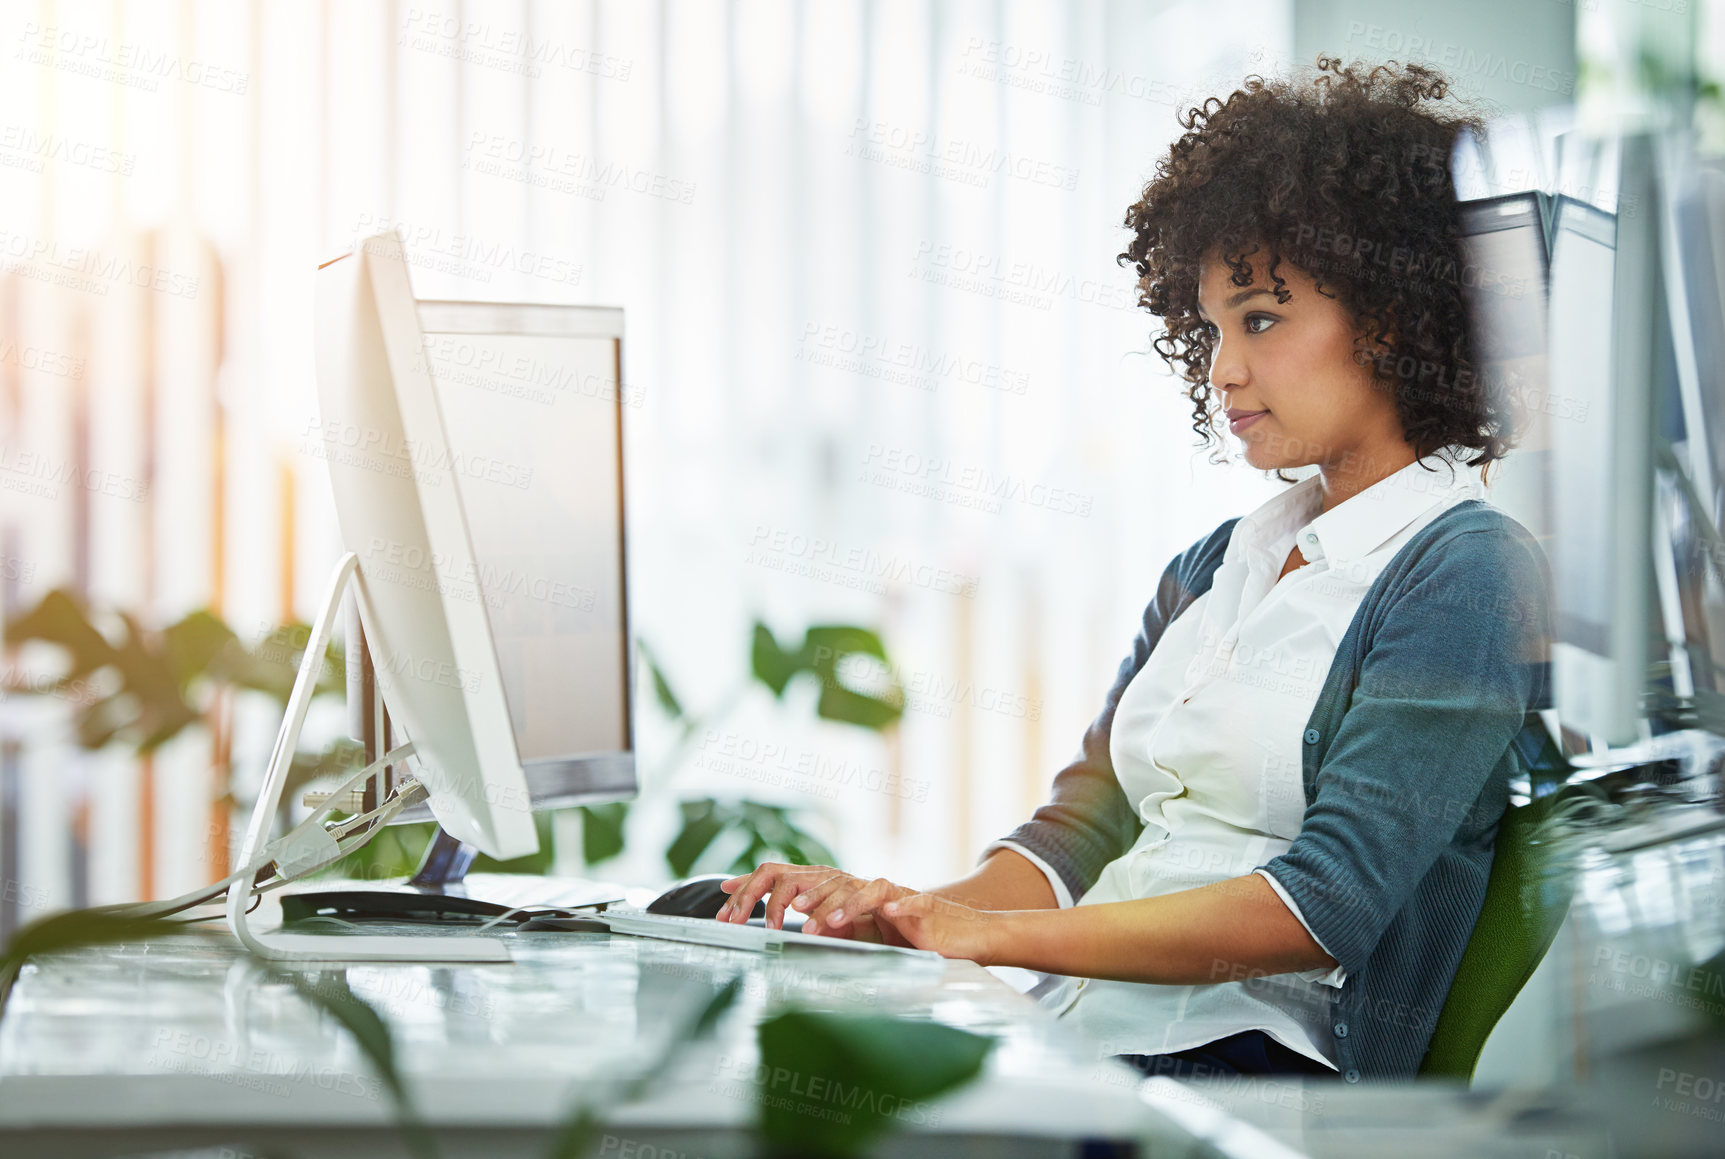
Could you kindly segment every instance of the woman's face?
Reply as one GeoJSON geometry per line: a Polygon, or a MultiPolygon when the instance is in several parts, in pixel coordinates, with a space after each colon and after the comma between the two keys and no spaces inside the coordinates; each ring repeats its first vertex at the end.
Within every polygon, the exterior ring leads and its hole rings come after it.
{"type": "Polygon", "coordinates": [[[1319,293],[1313,279],[1284,260],[1277,270],[1291,296],[1286,304],[1279,303],[1267,271],[1268,259],[1260,250],[1252,257],[1253,281],[1245,287],[1233,285],[1230,268],[1212,251],[1200,264],[1199,313],[1213,327],[1214,343],[1210,379],[1229,414],[1229,429],[1243,442],[1246,461],[1256,469],[1271,470],[1312,465],[1374,475],[1402,466],[1414,456],[1401,431],[1391,392],[1374,382],[1371,363],[1354,362],[1356,325],[1338,299],[1319,293]]]}

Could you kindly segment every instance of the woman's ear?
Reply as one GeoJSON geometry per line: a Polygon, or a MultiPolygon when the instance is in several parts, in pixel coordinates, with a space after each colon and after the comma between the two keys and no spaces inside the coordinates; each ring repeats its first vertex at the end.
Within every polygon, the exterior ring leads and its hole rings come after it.
{"type": "MultiPolygon", "coordinates": [[[[1386,352],[1394,347],[1398,340],[1401,328],[1394,305],[1387,308],[1375,342],[1382,352],[1386,352]]],[[[1364,336],[1369,339],[1372,320],[1368,319],[1364,336]]]]}

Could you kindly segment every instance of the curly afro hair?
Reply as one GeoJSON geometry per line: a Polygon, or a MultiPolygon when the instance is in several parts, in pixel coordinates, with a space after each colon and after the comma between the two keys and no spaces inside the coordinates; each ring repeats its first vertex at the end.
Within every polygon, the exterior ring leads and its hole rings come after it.
{"type": "Polygon", "coordinates": [[[1480,451],[1472,466],[1488,464],[1513,448],[1518,423],[1500,392],[1489,391],[1471,352],[1466,285],[1479,275],[1466,267],[1450,161],[1459,132],[1482,133],[1485,121],[1470,109],[1431,108],[1450,92],[1443,74],[1418,64],[1343,67],[1337,57],[1319,56],[1316,73],[1295,81],[1251,76],[1225,100],[1213,97],[1180,116],[1184,130],[1124,219],[1134,238],[1118,260],[1138,271],[1138,304],[1166,322],[1153,348],[1187,384],[1200,446],[1223,444],[1215,423],[1220,407],[1208,382],[1215,334],[1197,313],[1200,258],[1214,253],[1232,269],[1232,284],[1246,286],[1254,277],[1248,255],[1261,254],[1279,302],[1291,297],[1278,270],[1284,260],[1316,281],[1320,292],[1341,302],[1361,332],[1353,355],[1381,388],[1393,390],[1404,436],[1420,458],[1449,445],[1480,451]]]}

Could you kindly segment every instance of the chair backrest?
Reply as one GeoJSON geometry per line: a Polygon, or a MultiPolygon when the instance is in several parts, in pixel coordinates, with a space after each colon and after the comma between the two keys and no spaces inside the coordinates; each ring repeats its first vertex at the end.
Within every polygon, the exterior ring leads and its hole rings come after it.
{"type": "Polygon", "coordinates": [[[1481,911],[1445,1001],[1419,1072],[1421,1076],[1471,1079],[1485,1041],[1545,955],[1568,910],[1569,890],[1565,882],[1544,872],[1542,848],[1533,844],[1534,833],[1553,805],[1568,794],[1560,787],[1571,770],[1537,714],[1531,712],[1516,743],[1530,770],[1534,794],[1528,805],[1508,807],[1500,823],[1490,878],[1481,911]]]}

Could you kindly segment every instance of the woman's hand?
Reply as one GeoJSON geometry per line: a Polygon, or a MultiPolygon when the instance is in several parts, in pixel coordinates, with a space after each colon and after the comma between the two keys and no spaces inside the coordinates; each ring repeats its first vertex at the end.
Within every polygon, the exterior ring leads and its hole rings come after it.
{"type": "Polygon", "coordinates": [[[1007,923],[1013,917],[1011,912],[978,910],[937,895],[925,893],[886,903],[880,910],[879,921],[907,944],[920,949],[932,950],[945,957],[968,959],[985,966],[995,963],[1002,955],[1007,923]]]}
{"type": "Polygon", "coordinates": [[[806,914],[803,932],[866,940],[908,944],[882,930],[873,917],[886,902],[915,896],[917,892],[883,879],[863,879],[828,866],[797,866],[780,863],[764,863],[752,873],[721,882],[721,889],[732,895],[716,916],[722,921],[745,922],[759,899],[768,897],[765,921],[768,928],[782,928],[784,911],[788,905],[806,914]]]}

